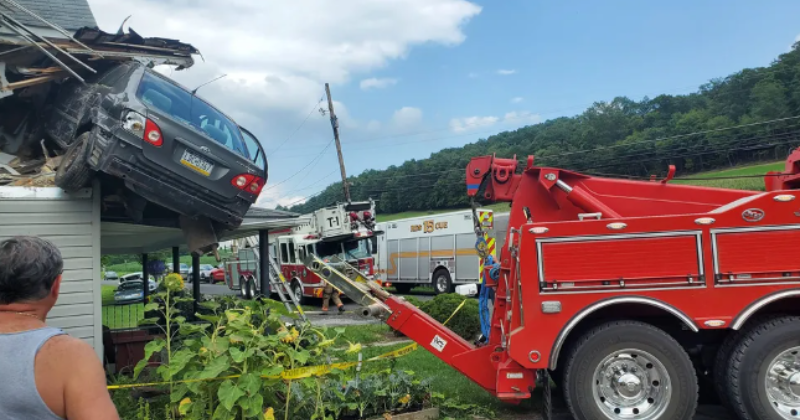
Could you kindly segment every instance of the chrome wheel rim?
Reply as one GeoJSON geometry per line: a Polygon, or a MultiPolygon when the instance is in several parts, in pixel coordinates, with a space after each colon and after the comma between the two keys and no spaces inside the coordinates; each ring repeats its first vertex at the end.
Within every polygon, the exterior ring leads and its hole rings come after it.
{"type": "Polygon", "coordinates": [[[297,302],[300,302],[303,296],[302,288],[300,286],[296,285],[293,288],[294,295],[297,302]]]}
{"type": "Polygon", "coordinates": [[[442,293],[446,292],[447,286],[447,280],[445,276],[443,275],[439,275],[436,280],[437,290],[442,293]]]}
{"type": "Polygon", "coordinates": [[[783,419],[792,420],[800,419],[800,347],[793,347],[781,353],[770,362],[765,379],[765,384],[766,395],[771,406],[783,419]]]}
{"type": "Polygon", "coordinates": [[[665,366],[654,356],[646,352],[636,349],[623,349],[615,352],[603,359],[596,369],[593,378],[592,390],[594,399],[601,412],[609,419],[622,419],[651,420],[660,418],[665,412],[669,405],[672,391],[669,374],[665,366]]]}
{"type": "Polygon", "coordinates": [[[242,298],[246,298],[246,282],[244,278],[242,277],[240,277],[240,294],[242,298]]]}

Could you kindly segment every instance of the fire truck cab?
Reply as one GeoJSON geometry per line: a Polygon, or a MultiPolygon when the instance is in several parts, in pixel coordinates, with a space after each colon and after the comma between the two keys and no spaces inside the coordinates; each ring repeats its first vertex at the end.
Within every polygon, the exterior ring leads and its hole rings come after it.
{"type": "Polygon", "coordinates": [[[376,236],[379,232],[375,232],[375,203],[371,200],[362,202],[341,203],[318,210],[312,214],[309,222],[297,227],[271,233],[268,238],[283,275],[290,283],[292,292],[298,301],[303,302],[310,297],[322,297],[325,282],[315,274],[307,270],[303,264],[306,255],[314,254],[326,261],[337,256],[373,279],[376,261],[374,257],[376,236]]]}

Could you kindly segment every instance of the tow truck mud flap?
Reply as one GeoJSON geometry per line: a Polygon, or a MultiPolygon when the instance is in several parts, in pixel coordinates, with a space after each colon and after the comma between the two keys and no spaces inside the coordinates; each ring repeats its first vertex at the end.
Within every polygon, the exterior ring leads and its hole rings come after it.
{"type": "Polygon", "coordinates": [[[218,245],[218,240],[216,232],[210,219],[203,217],[192,218],[181,214],[179,218],[180,225],[187,243],[190,252],[200,255],[204,255],[213,251],[219,260],[218,254],[216,252],[218,245]]]}

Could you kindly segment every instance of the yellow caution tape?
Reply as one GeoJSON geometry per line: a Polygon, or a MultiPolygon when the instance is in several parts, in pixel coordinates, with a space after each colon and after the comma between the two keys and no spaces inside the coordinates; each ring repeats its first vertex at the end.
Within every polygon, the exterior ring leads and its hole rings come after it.
{"type": "Polygon", "coordinates": [[[447,320],[442,324],[445,325],[460,311],[460,310],[466,303],[467,299],[464,299],[461,304],[457,307],[447,320]]]}

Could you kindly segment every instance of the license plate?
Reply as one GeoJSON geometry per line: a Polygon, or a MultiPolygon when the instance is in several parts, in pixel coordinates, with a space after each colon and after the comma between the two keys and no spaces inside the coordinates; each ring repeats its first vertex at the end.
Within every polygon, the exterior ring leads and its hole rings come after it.
{"type": "Polygon", "coordinates": [[[181,161],[182,164],[208,177],[215,166],[208,160],[196,154],[189,150],[185,150],[183,154],[181,161]]]}

